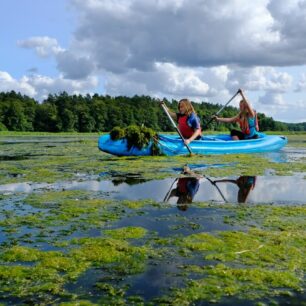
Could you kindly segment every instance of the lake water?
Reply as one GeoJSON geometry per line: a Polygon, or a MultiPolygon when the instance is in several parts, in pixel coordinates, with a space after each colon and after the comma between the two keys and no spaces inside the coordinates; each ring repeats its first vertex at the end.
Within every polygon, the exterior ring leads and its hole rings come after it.
{"type": "Polygon", "coordinates": [[[203,305],[254,305],[258,303],[299,305],[306,297],[301,288],[305,288],[303,264],[305,249],[305,226],[306,182],[303,162],[306,156],[306,149],[302,140],[287,146],[282,151],[254,155],[254,160],[259,156],[254,168],[252,156],[212,156],[185,158],[115,158],[97,151],[97,135],[82,135],[62,137],[49,135],[36,137],[0,137],[0,304],[8,305],[78,303],[95,303],[105,305],[174,305],[178,304],[203,305]],[[186,302],[180,292],[195,284],[195,293],[190,295],[186,302]],[[123,237],[131,229],[144,230],[144,236],[123,237]],[[206,281],[211,295],[193,301],[194,296],[205,290],[206,281]],[[203,268],[225,269],[220,275],[202,273],[203,268]],[[185,161],[197,175],[185,175],[181,174],[185,161]],[[21,273],[18,269],[23,267],[34,270],[35,280],[25,270],[21,273]],[[58,282],[60,290],[55,293],[46,289],[58,282]],[[261,167],[259,176],[241,175],[256,172],[255,166],[261,167]],[[77,270],[79,262],[87,266],[79,275],[77,270]],[[45,254],[50,251],[47,256],[31,254],[34,249],[45,254]],[[109,259],[104,252],[104,248],[114,253],[109,259]],[[171,300],[174,290],[178,290],[177,299],[171,300]],[[172,301],[162,303],[164,294],[172,301]],[[282,282],[282,272],[290,274],[282,282]],[[70,272],[77,274],[76,278],[67,277],[70,272]],[[238,273],[234,270],[228,275],[228,269],[240,269],[238,273]],[[114,236],[109,236],[108,230],[114,231],[114,236]],[[203,290],[197,292],[197,286],[203,286],[203,290]],[[104,238],[105,242],[102,248],[98,248],[104,238]],[[140,247],[145,256],[139,251],[135,247],[140,247]],[[254,275],[248,274],[254,268],[254,275]]]}
{"type": "Polygon", "coordinates": [[[238,203],[243,202],[253,204],[304,204],[306,199],[306,181],[303,175],[297,175],[293,176],[251,176],[208,178],[195,178],[191,177],[169,178],[161,180],[142,181],[142,179],[135,176],[131,178],[126,177],[119,180],[90,180],[66,182],[64,181],[53,184],[41,183],[20,183],[0,185],[0,193],[4,194],[25,193],[29,193],[41,190],[81,190],[99,192],[104,193],[106,198],[121,200],[136,200],[151,199],[158,202],[167,202],[173,204],[183,201],[183,203],[194,202],[238,203]],[[189,193],[192,200],[183,200],[184,193],[189,193]],[[124,182],[127,179],[129,183],[124,182]]]}

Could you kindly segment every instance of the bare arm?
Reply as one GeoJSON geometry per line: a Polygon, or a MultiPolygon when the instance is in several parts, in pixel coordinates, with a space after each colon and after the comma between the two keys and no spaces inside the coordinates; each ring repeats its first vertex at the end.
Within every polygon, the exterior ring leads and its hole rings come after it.
{"type": "Polygon", "coordinates": [[[219,122],[229,123],[236,122],[239,116],[239,114],[234,117],[228,118],[223,118],[215,116],[213,116],[214,119],[219,122]]]}
{"type": "Polygon", "coordinates": [[[237,181],[236,180],[228,179],[221,179],[219,180],[215,180],[214,183],[219,183],[224,182],[228,183],[226,182],[230,183],[233,183],[237,185],[237,181]]]}
{"type": "Polygon", "coordinates": [[[184,143],[188,145],[188,144],[199,136],[201,135],[201,131],[200,129],[196,129],[190,138],[186,139],[185,139],[184,143]]]}

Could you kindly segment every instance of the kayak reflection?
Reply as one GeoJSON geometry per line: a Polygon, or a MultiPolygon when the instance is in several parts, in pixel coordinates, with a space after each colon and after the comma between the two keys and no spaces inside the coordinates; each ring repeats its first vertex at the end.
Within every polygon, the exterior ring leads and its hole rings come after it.
{"type": "Polygon", "coordinates": [[[235,180],[233,179],[225,179],[217,180],[213,181],[214,184],[219,183],[232,183],[237,185],[238,187],[237,203],[245,203],[249,195],[251,190],[255,189],[256,180],[256,176],[241,176],[235,180]]]}

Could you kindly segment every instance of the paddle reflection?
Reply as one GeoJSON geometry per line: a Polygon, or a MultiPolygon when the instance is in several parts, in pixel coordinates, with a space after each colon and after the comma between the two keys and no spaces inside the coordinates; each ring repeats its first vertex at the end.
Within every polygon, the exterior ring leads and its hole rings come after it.
{"type": "Polygon", "coordinates": [[[246,203],[248,197],[251,191],[255,188],[256,180],[256,176],[241,176],[235,180],[233,179],[225,179],[217,180],[213,181],[214,184],[219,183],[232,183],[237,185],[238,187],[237,202],[240,203],[246,203]]]}

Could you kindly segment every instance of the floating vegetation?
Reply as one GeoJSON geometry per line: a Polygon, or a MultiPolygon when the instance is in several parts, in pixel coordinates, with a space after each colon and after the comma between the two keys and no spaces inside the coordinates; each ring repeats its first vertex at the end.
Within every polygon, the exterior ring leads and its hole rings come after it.
{"type": "MultiPolygon", "coordinates": [[[[116,304],[120,296],[120,303],[128,303],[138,290],[134,283],[141,274],[144,278],[150,267],[167,264],[171,255],[171,265],[176,269],[171,273],[161,270],[157,276],[162,283],[164,279],[175,277],[180,280],[181,286],[170,289],[159,287],[158,295],[151,298],[153,304],[165,303],[186,305],[201,301],[216,302],[232,297],[239,299],[252,301],[286,295],[293,296],[303,290],[304,284],[306,240],[305,228],[306,207],[302,206],[279,207],[259,205],[246,207],[226,205],[194,204],[196,211],[194,225],[198,222],[199,226],[185,227],[187,235],[180,236],[171,224],[181,225],[192,222],[191,218],[168,213],[169,207],[148,201],[142,203],[127,201],[111,202],[98,199],[88,199],[86,193],[63,191],[40,195],[30,195],[25,202],[36,208],[48,208],[48,213],[35,217],[31,214],[20,216],[14,222],[13,215],[1,223],[1,227],[14,226],[19,233],[25,226],[32,230],[30,236],[33,241],[26,245],[22,242],[10,244],[2,243],[0,257],[0,293],[7,300],[15,298],[37,301],[51,302],[56,299],[85,298],[78,293],[78,285],[75,292],[67,289],[70,285],[82,279],[85,273],[95,268],[102,272],[101,277],[86,286],[81,280],[82,285],[95,294],[97,298],[87,296],[88,301],[92,302],[98,298],[116,304]],[[144,217],[156,223],[156,230],[160,227],[162,219],[169,227],[166,235],[160,236],[154,231],[143,226],[132,226],[118,227],[119,223],[140,220],[144,217]],[[234,230],[225,230],[203,231],[202,215],[214,222],[221,222],[215,217],[224,215],[223,224],[230,224],[234,230]],[[45,237],[54,250],[50,251],[41,249],[37,243],[43,232],[48,233],[45,237]],[[101,229],[96,232],[97,237],[88,237],[88,229],[101,229]],[[82,232],[84,237],[74,237],[82,232]],[[60,231],[65,228],[70,231],[60,231]]],[[[7,235],[8,242],[11,236],[17,235],[13,233],[7,235]]],[[[158,280],[149,278],[153,283],[158,280]]]]}
{"type": "Polygon", "coordinates": [[[126,134],[125,129],[124,129],[120,127],[117,126],[113,128],[110,132],[110,138],[115,141],[116,140],[118,140],[124,138],[126,134]]]}
{"type": "Polygon", "coordinates": [[[114,127],[110,133],[110,136],[112,140],[116,140],[120,139],[125,138],[127,139],[128,149],[130,149],[134,146],[140,149],[148,145],[150,141],[152,141],[153,137],[157,135],[157,133],[151,129],[143,126],[140,127],[135,125],[131,125],[123,129],[119,127],[114,127]]]}

